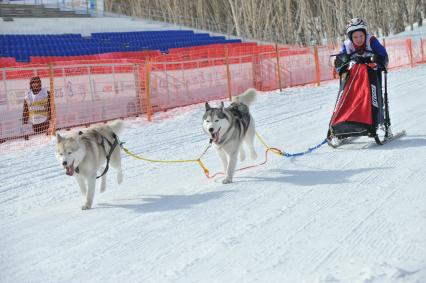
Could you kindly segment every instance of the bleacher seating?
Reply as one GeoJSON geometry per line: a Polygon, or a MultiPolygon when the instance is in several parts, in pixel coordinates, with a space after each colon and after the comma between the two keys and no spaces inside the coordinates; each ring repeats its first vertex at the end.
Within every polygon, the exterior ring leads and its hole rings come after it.
{"type": "Polygon", "coordinates": [[[118,32],[106,33],[93,33],[88,37],[84,37],[80,34],[42,35],[0,35],[0,57],[14,57],[17,62],[29,62],[32,56],[44,57],[49,56],[80,56],[91,55],[114,52],[121,52],[153,50],[158,50],[163,53],[168,53],[169,48],[176,48],[217,44],[238,43],[242,40],[228,40],[221,36],[211,36],[206,33],[195,33],[191,30],[165,30],[163,31],[118,32]]]}

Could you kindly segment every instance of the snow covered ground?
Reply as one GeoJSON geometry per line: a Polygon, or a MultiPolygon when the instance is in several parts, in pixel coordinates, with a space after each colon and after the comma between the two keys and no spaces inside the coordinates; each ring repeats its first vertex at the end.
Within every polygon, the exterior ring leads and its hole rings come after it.
{"type": "MultiPolygon", "coordinates": [[[[390,112],[394,130],[407,129],[407,136],[381,147],[375,145],[372,139],[362,138],[337,150],[324,146],[310,154],[295,158],[285,158],[270,154],[268,164],[237,173],[234,184],[222,185],[220,177],[208,181],[197,164],[169,164],[147,163],[124,155],[124,182],[120,187],[116,184],[114,170],[109,172],[107,192],[101,194],[97,192],[93,209],[85,212],[80,209],[83,200],[74,179],[67,176],[54,157],[54,141],[48,141],[45,146],[31,146],[44,137],[14,143],[16,150],[0,154],[0,282],[310,282],[426,282],[426,127],[426,64],[410,69],[401,69],[389,73],[390,112]],[[361,149],[367,143],[373,144],[367,149],[361,149]]],[[[289,152],[303,151],[323,140],[335,100],[338,84],[333,80],[318,87],[301,87],[261,94],[252,109],[258,131],[268,144],[289,152]]],[[[201,123],[204,107],[200,104],[155,115],[152,124],[141,118],[127,120],[127,128],[121,137],[127,148],[146,157],[160,159],[184,159],[197,157],[208,144],[208,137],[202,132],[201,123]]],[[[210,149],[203,160],[212,173],[223,170],[214,151],[210,149]]],[[[263,146],[257,141],[259,159],[255,162],[249,160],[240,165],[251,165],[264,159],[263,146]]]]}
{"type": "Polygon", "coordinates": [[[410,26],[407,26],[404,32],[389,36],[386,38],[393,38],[408,37],[406,36],[413,38],[411,39],[416,39],[423,38],[424,41],[426,37],[426,19],[425,19],[420,27],[419,28],[418,23],[414,23],[413,25],[413,29],[412,31],[410,26]]]}

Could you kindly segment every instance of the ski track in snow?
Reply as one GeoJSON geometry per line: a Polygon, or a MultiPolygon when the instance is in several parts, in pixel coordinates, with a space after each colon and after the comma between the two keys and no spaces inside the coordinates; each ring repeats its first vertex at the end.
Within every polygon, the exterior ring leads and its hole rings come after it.
{"type": "MultiPolygon", "coordinates": [[[[405,128],[408,135],[383,146],[375,146],[373,139],[363,137],[336,150],[324,145],[310,154],[295,158],[285,158],[270,154],[267,165],[235,173],[235,184],[221,185],[221,176],[208,181],[197,164],[158,164],[148,163],[123,155],[124,183],[117,187],[113,169],[108,173],[107,192],[103,194],[96,192],[93,210],[80,211],[82,200],[75,180],[66,176],[54,156],[54,141],[47,141],[48,145],[30,147],[0,155],[0,213],[1,217],[0,266],[0,282],[296,282],[426,282],[426,194],[424,187],[426,180],[426,133],[424,125],[426,118],[426,64],[412,69],[400,69],[389,73],[388,83],[391,119],[394,132],[405,128]],[[367,143],[373,143],[368,149],[361,149],[367,143]]],[[[324,140],[337,92],[337,81],[329,81],[319,87],[307,86],[260,94],[252,109],[258,131],[268,144],[291,153],[302,151],[324,140]]],[[[121,138],[128,149],[145,157],[156,159],[195,159],[208,144],[208,138],[202,131],[200,124],[205,105],[199,104],[154,115],[152,124],[141,118],[127,120],[128,126],[121,138]]],[[[202,158],[211,173],[222,171],[221,164],[213,149],[202,158]]],[[[261,162],[264,157],[264,147],[257,141],[258,160],[239,163],[239,167],[261,162]]]]}

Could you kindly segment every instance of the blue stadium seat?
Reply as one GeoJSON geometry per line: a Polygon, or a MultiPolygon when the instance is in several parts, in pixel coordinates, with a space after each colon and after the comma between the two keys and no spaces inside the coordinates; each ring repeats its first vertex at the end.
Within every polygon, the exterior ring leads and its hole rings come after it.
{"type": "Polygon", "coordinates": [[[228,40],[221,36],[211,36],[207,33],[195,33],[191,30],[167,30],[163,31],[149,31],[127,32],[94,33],[89,37],[84,37],[80,34],[72,34],[20,35],[15,34],[9,35],[0,35],[0,57],[15,57],[17,62],[28,62],[31,56],[66,56],[89,55],[110,52],[153,50],[158,50],[167,53],[169,48],[174,48],[195,46],[222,43],[237,43],[242,41],[238,39],[228,40]]]}

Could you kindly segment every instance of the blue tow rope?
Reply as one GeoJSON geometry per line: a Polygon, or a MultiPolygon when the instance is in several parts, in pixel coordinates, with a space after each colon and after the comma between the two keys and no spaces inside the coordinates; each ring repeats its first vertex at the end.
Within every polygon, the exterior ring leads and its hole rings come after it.
{"type": "Polygon", "coordinates": [[[292,153],[283,152],[282,155],[288,158],[292,157],[301,156],[310,153],[315,150],[317,149],[326,143],[327,143],[327,139],[324,139],[321,143],[313,147],[312,147],[305,151],[304,152],[292,153]]]}

